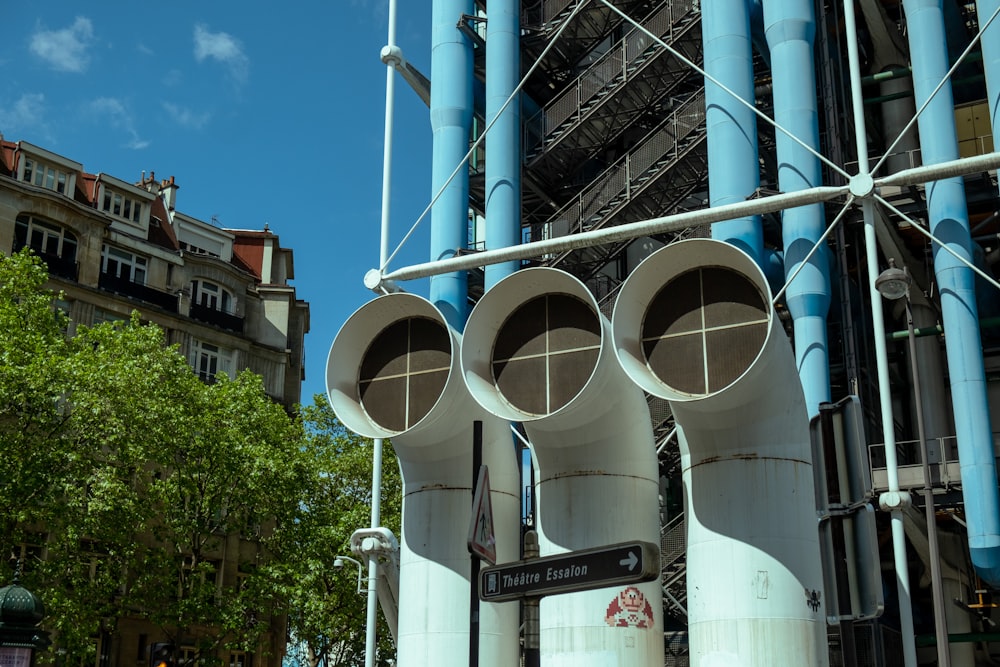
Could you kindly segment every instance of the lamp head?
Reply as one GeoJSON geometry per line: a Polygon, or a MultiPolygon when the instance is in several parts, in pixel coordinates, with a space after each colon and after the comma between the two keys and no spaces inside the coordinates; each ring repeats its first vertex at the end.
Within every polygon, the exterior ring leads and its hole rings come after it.
{"type": "Polygon", "coordinates": [[[344,562],[342,558],[337,556],[333,562],[333,566],[336,568],[341,568],[344,566],[344,562]]]}
{"type": "Polygon", "coordinates": [[[875,281],[875,286],[884,299],[895,301],[907,295],[911,283],[911,279],[907,271],[896,267],[892,258],[889,261],[890,266],[877,277],[875,281]]]}

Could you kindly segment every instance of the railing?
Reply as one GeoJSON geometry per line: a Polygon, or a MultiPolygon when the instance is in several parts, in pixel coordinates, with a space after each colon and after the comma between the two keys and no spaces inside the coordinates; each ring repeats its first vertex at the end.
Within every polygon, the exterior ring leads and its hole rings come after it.
{"type": "Polygon", "coordinates": [[[563,235],[551,232],[565,225],[567,235],[599,226],[600,219],[599,212],[613,202],[628,200],[649,182],[649,173],[661,160],[678,158],[680,154],[678,147],[699,128],[704,127],[705,114],[704,93],[701,92],[690,99],[645,140],[641,141],[635,149],[622,157],[595,180],[593,185],[572,199],[546,223],[542,223],[545,228],[539,238],[548,238],[563,235]]]}
{"type": "MultiPolygon", "coordinates": [[[[526,137],[540,139],[543,146],[550,134],[575,116],[582,116],[589,102],[601,93],[626,82],[630,73],[630,65],[645,53],[663,49],[639,28],[634,27],[623,39],[600,57],[590,66],[559,96],[549,103],[525,124],[526,137]]],[[[669,33],[676,19],[688,13],[694,5],[688,0],[684,2],[667,3],[644,20],[641,24],[649,32],[662,38],[669,33]]],[[[537,144],[528,147],[537,149],[537,144]]]]}
{"type": "MultiPolygon", "coordinates": [[[[79,264],[73,259],[65,258],[57,254],[44,252],[32,246],[31,250],[36,255],[46,264],[50,276],[76,281],[78,277],[79,264]]],[[[28,245],[15,239],[12,249],[16,253],[28,245]]]]}
{"type": "MultiPolygon", "coordinates": [[[[545,0],[542,4],[542,19],[543,23],[548,23],[561,13],[575,1],[573,0],[545,0]]],[[[579,0],[585,2],[588,0],[579,0]]]]}
{"type": "Polygon", "coordinates": [[[131,281],[127,278],[122,278],[106,273],[101,273],[99,279],[99,287],[122,295],[139,299],[160,307],[174,313],[178,312],[178,297],[173,294],[131,281]]]}
{"type": "Polygon", "coordinates": [[[668,568],[686,553],[685,522],[683,511],[665,523],[661,528],[661,570],[668,568]]]}
{"type": "MultiPolygon", "coordinates": [[[[947,487],[961,484],[961,478],[957,442],[955,435],[938,438],[929,438],[927,442],[929,450],[937,453],[929,463],[932,485],[938,487],[947,487]]],[[[898,476],[901,489],[921,488],[924,484],[921,447],[919,441],[911,440],[896,442],[898,476]]],[[[888,489],[888,479],[884,443],[869,444],[868,450],[873,482],[876,491],[888,489]]],[[[1000,433],[993,433],[993,449],[995,458],[1000,458],[1000,433]]]]}
{"type": "Polygon", "coordinates": [[[190,309],[190,316],[194,319],[210,324],[238,333],[242,334],[244,330],[244,318],[198,304],[192,303],[190,309]]]}

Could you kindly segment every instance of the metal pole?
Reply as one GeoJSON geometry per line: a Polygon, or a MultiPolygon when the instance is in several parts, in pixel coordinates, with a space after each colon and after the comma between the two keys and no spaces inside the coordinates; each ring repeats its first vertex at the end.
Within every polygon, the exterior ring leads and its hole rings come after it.
{"type": "MultiPolygon", "coordinates": [[[[480,567],[480,556],[472,552],[470,566],[470,622],[469,645],[469,667],[478,667],[479,656],[480,602],[478,592],[478,586],[480,567]]],[[[483,448],[483,421],[477,420],[473,422],[472,491],[473,498],[475,498],[477,481],[479,476],[479,470],[482,464],[483,448]]]]}
{"type": "Polygon", "coordinates": [[[905,304],[914,399],[924,481],[923,491],[928,537],[936,642],[939,667],[950,667],[950,655],[939,549],[932,484],[924,423],[914,327],[909,292],[907,289],[905,304]]]}
{"type": "Polygon", "coordinates": [[[844,0],[844,6],[847,43],[859,173],[851,179],[851,192],[862,201],[867,266],[875,348],[877,372],[888,485],[889,491],[879,497],[880,508],[890,511],[892,539],[904,665],[908,667],[917,667],[917,663],[904,525],[902,510],[909,501],[909,495],[900,491],[890,389],[884,320],[881,295],[874,283],[879,274],[874,219],[874,182],[869,171],[867,140],[860,74],[856,20],[853,0],[844,0]]]}
{"type": "MultiPolygon", "coordinates": [[[[391,192],[392,146],[394,112],[395,62],[391,57],[384,57],[386,68],[386,83],[383,164],[379,266],[384,266],[388,253],[388,245],[391,192]]],[[[374,667],[376,652],[378,602],[377,592],[378,558],[370,558],[368,565],[368,579],[366,621],[366,642],[365,667],[374,667]]],[[[381,474],[383,451],[383,438],[373,438],[372,467],[371,528],[380,527],[381,474]]],[[[391,56],[396,49],[396,0],[389,0],[387,45],[383,51],[383,56],[391,56]]]]}

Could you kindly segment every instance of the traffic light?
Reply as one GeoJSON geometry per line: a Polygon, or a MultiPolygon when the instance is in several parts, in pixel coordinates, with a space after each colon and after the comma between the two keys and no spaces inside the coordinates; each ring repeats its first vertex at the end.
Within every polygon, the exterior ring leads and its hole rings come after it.
{"type": "Polygon", "coordinates": [[[174,667],[175,662],[174,660],[175,648],[173,644],[163,642],[151,644],[150,651],[149,667],[174,667]]]}

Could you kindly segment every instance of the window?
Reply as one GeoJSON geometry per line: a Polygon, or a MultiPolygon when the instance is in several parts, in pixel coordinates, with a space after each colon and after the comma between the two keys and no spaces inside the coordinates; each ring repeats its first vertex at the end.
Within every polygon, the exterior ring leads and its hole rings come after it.
{"type": "Polygon", "coordinates": [[[12,559],[17,560],[23,574],[24,573],[34,571],[38,564],[44,560],[46,536],[41,533],[29,533],[25,536],[26,541],[13,547],[10,555],[12,559]]]}
{"type": "Polygon", "coordinates": [[[25,158],[23,176],[23,181],[61,193],[66,194],[69,178],[66,172],[49,166],[31,158],[25,158]]]}
{"type": "Polygon", "coordinates": [[[252,667],[253,663],[253,655],[249,653],[238,651],[230,652],[228,667],[252,667]]]}
{"type": "Polygon", "coordinates": [[[71,319],[72,303],[68,300],[56,297],[53,301],[53,308],[55,316],[60,325],[61,331],[65,334],[69,332],[69,327],[71,319]]]}
{"type": "Polygon", "coordinates": [[[221,372],[232,378],[232,352],[219,346],[197,340],[193,340],[192,347],[191,363],[196,373],[202,381],[210,384],[215,382],[216,375],[221,372]]]}
{"type": "Polygon", "coordinates": [[[94,309],[93,325],[97,325],[106,322],[116,322],[118,321],[127,322],[129,318],[127,316],[112,312],[96,306],[94,309]]]}
{"type": "Polygon", "coordinates": [[[193,646],[181,646],[178,657],[179,658],[178,665],[182,667],[188,667],[195,664],[204,662],[202,660],[198,660],[198,650],[193,646]]]}
{"type": "Polygon", "coordinates": [[[181,246],[183,250],[196,254],[202,254],[217,258],[220,257],[219,253],[200,247],[199,247],[187,242],[182,242],[181,246]]]}
{"type": "Polygon", "coordinates": [[[136,223],[140,222],[143,203],[139,200],[133,199],[122,194],[109,189],[105,186],[101,210],[117,217],[136,223]]]}
{"type": "Polygon", "coordinates": [[[49,255],[75,262],[77,249],[77,240],[72,233],[55,224],[22,213],[16,217],[13,251],[17,251],[26,246],[30,247],[41,255],[49,255]]]}
{"type": "Polygon", "coordinates": [[[230,293],[226,289],[215,283],[203,280],[194,280],[191,287],[192,299],[192,303],[209,309],[223,312],[229,314],[233,314],[233,299],[230,293]]]}
{"type": "Polygon", "coordinates": [[[102,273],[124,280],[145,285],[146,279],[147,259],[113,247],[105,246],[102,251],[102,273]]]}

